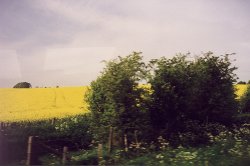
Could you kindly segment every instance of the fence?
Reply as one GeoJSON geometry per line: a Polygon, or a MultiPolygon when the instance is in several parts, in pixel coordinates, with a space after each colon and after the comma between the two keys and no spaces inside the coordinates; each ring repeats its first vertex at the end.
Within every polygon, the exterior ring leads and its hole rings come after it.
{"type": "MultiPolygon", "coordinates": [[[[59,149],[54,149],[51,147],[47,145],[46,145],[44,141],[39,140],[39,137],[31,136],[30,136],[28,140],[27,157],[26,164],[29,165],[34,165],[38,164],[38,158],[39,156],[37,152],[36,153],[36,149],[41,149],[41,148],[45,149],[54,154],[60,157],[61,157],[61,163],[64,165],[70,162],[71,158],[68,151],[69,147],[65,146],[64,146],[62,151],[57,150],[59,149]],[[37,147],[39,146],[40,148],[37,147]]],[[[107,149],[108,155],[111,155],[113,149],[114,143],[115,145],[114,128],[112,127],[110,127],[109,132],[109,136],[108,140],[107,149]]],[[[99,143],[97,147],[97,155],[98,163],[101,165],[104,159],[103,156],[103,144],[101,144],[99,143]]],[[[123,143],[125,152],[128,152],[128,141],[127,136],[128,135],[124,134],[123,143]]],[[[135,143],[138,144],[137,131],[135,131],[134,135],[135,143]]]]}
{"type": "MultiPolygon", "coordinates": [[[[29,136],[28,141],[27,154],[26,165],[35,165],[39,164],[38,160],[39,156],[39,152],[41,152],[41,149],[44,149],[51,153],[52,153],[60,157],[61,157],[61,164],[65,165],[66,164],[70,162],[71,158],[68,151],[69,147],[65,146],[64,146],[62,151],[60,151],[57,149],[55,149],[45,144],[49,141],[43,141],[38,138],[40,137],[34,136],[29,136]]],[[[113,129],[114,128],[110,127],[108,145],[108,154],[111,154],[113,147],[113,138],[114,140],[113,133],[113,129]]],[[[100,164],[103,160],[103,144],[98,144],[97,151],[98,164],[99,162],[100,164]]]]}
{"type": "MultiPolygon", "coordinates": [[[[15,136],[14,136],[8,132],[10,128],[15,128],[15,127],[17,123],[1,122],[0,123],[0,165],[4,165],[7,164],[12,161],[18,159],[19,164],[24,164],[31,165],[38,164],[38,159],[40,151],[45,152],[49,152],[54,154],[62,158],[62,164],[66,164],[69,159],[67,151],[68,150],[67,146],[62,148],[62,152],[49,146],[45,144],[49,142],[49,141],[46,142],[39,139],[39,137],[32,136],[28,137],[28,142],[27,140],[28,147],[24,149],[23,148],[25,147],[20,147],[17,142],[13,142],[13,140],[18,140],[19,138],[15,136]],[[21,160],[20,156],[22,156],[25,152],[26,150],[27,155],[26,160],[19,161],[21,160]],[[18,150],[17,151],[12,147],[18,146],[18,150]]],[[[53,125],[55,125],[56,118],[52,119],[47,122],[53,125]]],[[[75,144],[74,147],[78,147],[75,144]]],[[[51,140],[54,141],[58,141],[56,140],[51,140]]],[[[65,143],[65,140],[61,140],[64,141],[65,143]]]]}
{"type": "MultiPolygon", "coordinates": [[[[68,147],[69,143],[68,142],[67,146],[60,147],[60,149],[54,149],[56,148],[49,146],[51,145],[51,141],[53,141],[57,142],[58,140],[49,140],[45,141],[36,136],[29,136],[27,142],[26,159],[25,164],[28,165],[35,165],[39,164],[38,158],[41,156],[41,153],[51,153],[61,158],[61,164],[65,165],[66,164],[70,162],[71,158],[69,154],[69,149],[73,147],[73,145],[77,149],[76,145],[72,142],[71,143],[72,147],[68,147]]],[[[117,145],[116,134],[113,127],[110,127],[109,131],[109,135],[107,147],[107,155],[111,155],[114,145],[117,145]]],[[[0,147],[6,143],[4,143],[4,139],[6,140],[7,138],[4,132],[4,131],[7,127],[11,127],[15,126],[15,123],[6,123],[0,122],[0,147]]],[[[102,163],[103,159],[103,145],[98,143],[97,152],[98,163],[102,163]]],[[[123,138],[118,141],[123,141],[122,143],[124,146],[124,151],[128,153],[128,139],[126,133],[123,138]]],[[[3,158],[4,148],[0,148],[0,160],[1,162],[3,158]]],[[[134,133],[135,141],[137,143],[138,143],[137,134],[137,132],[134,133]]],[[[55,123],[56,119],[52,119],[50,122],[53,126],[55,123]]],[[[66,141],[64,140],[59,140],[61,141],[66,141]]]]}
{"type": "Polygon", "coordinates": [[[4,130],[5,128],[11,126],[11,123],[4,122],[0,122],[0,131],[4,130]]]}
{"type": "Polygon", "coordinates": [[[62,152],[61,152],[57,149],[55,149],[45,144],[43,141],[39,140],[39,137],[33,136],[29,136],[28,140],[27,155],[26,165],[37,165],[38,163],[39,152],[40,153],[41,153],[41,149],[45,149],[45,150],[58,156],[61,157],[62,161],[61,162],[64,166],[69,160],[70,162],[70,156],[68,154],[68,147],[66,146],[64,146],[62,152]]]}

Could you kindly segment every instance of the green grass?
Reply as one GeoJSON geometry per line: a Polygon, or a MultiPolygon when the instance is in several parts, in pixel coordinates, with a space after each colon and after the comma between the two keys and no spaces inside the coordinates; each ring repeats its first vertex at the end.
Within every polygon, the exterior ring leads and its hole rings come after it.
{"type": "MultiPolygon", "coordinates": [[[[191,166],[202,166],[211,165],[215,166],[220,165],[226,166],[235,165],[246,166],[250,165],[250,146],[249,142],[250,134],[250,127],[243,125],[244,126],[236,129],[223,131],[219,133],[219,135],[214,136],[209,133],[207,134],[210,138],[210,143],[205,145],[193,147],[184,147],[180,146],[176,148],[169,146],[169,143],[163,138],[159,145],[154,144],[155,147],[145,144],[140,146],[136,148],[131,146],[129,149],[129,152],[125,152],[124,149],[114,149],[111,155],[107,155],[106,149],[104,147],[104,152],[102,164],[107,165],[156,165],[191,166]],[[159,148],[154,148],[157,146],[159,148]]],[[[87,151],[83,151],[72,153],[72,160],[69,164],[89,165],[97,164],[97,152],[96,147],[92,149],[87,151]]]]}

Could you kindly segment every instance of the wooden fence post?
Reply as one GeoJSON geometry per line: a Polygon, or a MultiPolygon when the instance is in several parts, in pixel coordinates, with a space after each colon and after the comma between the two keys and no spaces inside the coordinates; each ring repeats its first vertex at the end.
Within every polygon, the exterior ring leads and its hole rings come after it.
{"type": "Polygon", "coordinates": [[[139,146],[137,133],[139,131],[135,130],[134,133],[134,134],[136,145],[137,149],[139,146]]]}
{"type": "Polygon", "coordinates": [[[0,148],[1,146],[0,151],[0,164],[3,164],[4,163],[3,159],[4,161],[4,153],[5,149],[4,144],[4,133],[3,135],[2,131],[0,131],[0,148]]]}
{"type": "Polygon", "coordinates": [[[36,157],[37,153],[36,155],[35,150],[36,137],[32,136],[29,136],[28,141],[27,156],[27,157],[26,165],[33,165],[37,164],[37,155],[36,157]]]}
{"type": "Polygon", "coordinates": [[[5,123],[4,124],[4,129],[8,128],[8,122],[7,122],[5,123]]]}
{"type": "Polygon", "coordinates": [[[109,135],[108,146],[108,152],[110,155],[112,151],[113,141],[113,127],[110,127],[109,135]]]}
{"type": "Polygon", "coordinates": [[[51,122],[52,125],[55,125],[56,119],[57,118],[53,118],[51,122]]]}
{"type": "Polygon", "coordinates": [[[64,165],[66,165],[68,158],[68,147],[64,146],[63,149],[62,163],[64,165]]]}
{"type": "Polygon", "coordinates": [[[124,138],[124,140],[125,152],[128,152],[128,148],[127,135],[125,133],[124,138]]]}
{"type": "Polygon", "coordinates": [[[98,144],[98,165],[101,165],[101,163],[103,160],[103,148],[102,144],[98,144]]]}
{"type": "Polygon", "coordinates": [[[208,125],[208,116],[206,116],[206,128],[208,125]]]}
{"type": "Polygon", "coordinates": [[[3,131],[6,127],[5,128],[5,123],[4,122],[0,122],[0,131],[3,131]]]}

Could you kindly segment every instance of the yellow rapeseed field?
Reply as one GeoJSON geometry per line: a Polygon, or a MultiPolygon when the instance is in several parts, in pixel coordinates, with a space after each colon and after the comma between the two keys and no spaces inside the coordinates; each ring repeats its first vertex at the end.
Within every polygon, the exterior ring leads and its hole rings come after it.
{"type": "Polygon", "coordinates": [[[241,97],[246,91],[247,89],[247,87],[249,85],[245,84],[237,84],[236,86],[235,84],[237,98],[241,97]]]}
{"type": "Polygon", "coordinates": [[[0,88],[0,122],[10,122],[23,121],[30,120],[28,121],[48,119],[56,117],[57,118],[63,118],[69,116],[77,115],[82,114],[88,112],[87,107],[87,103],[83,99],[85,94],[87,90],[87,87],[67,87],[63,88],[32,88],[28,89],[6,88],[0,88]]]}
{"type": "MultiPolygon", "coordinates": [[[[84,95],[89,87],[86,86],[84,87],[76,87],[54,88],[32,88],[28,89],[0,88],[0,122],[8,122],[27,121],[31,121],[48,119],[56,117],[57,118],[63,118],[68,116],[72,116],[86,113],[88,111],[86,102],[84,102],[84,95]]],[[[238,98],[243,95],[247,88],[247,85],[236,85],[236,93],[238,98]]],[[[142,86],[147,89],[151,87],[148,86],[142,86]]]]}

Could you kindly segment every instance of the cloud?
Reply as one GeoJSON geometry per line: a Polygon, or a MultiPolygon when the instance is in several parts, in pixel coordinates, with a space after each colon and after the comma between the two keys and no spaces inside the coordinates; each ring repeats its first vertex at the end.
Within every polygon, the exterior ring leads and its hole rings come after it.
{"type": "Polygon", "coordinates": [[[95,75],[97,75],[103,66],[104,65],[100,65],[103,60],[103,59],[108,60],[114,58],[115,49],[111,47],[87,47],[85,48],[63,48],[51,49],[47,51],[45,63],[44,68],[45,71],[56,70],[61,70],[67,75],[69,75],[81,73],[85,73],[89,72],[95,75]]]}
{"type": "Polygon", "coordinates": [[[10,79],[21,78],[20,66],[19,65],[17,56],[15,51],[13,50],[6,50],[0,49],[0,78],[3,79],[10,79]]]}

